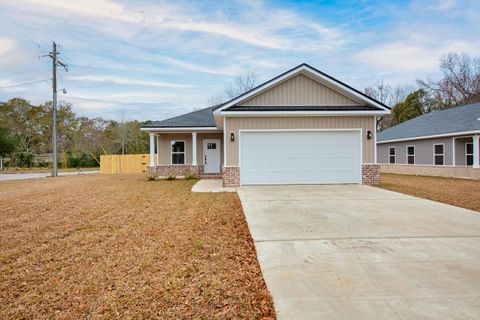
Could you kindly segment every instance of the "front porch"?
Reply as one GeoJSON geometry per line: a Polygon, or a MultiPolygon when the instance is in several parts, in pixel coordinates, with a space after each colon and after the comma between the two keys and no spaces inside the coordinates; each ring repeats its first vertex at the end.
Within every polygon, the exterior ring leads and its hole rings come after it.
{"type": "Polygon", "coordinates": [[[464,166],[478,169],[480,166],[480,135],[471,135],[469,136],[461,136],[453,138],[453,166],[464,166]]]}
{"type": "Polygon", "coordinates": [[[223,133],[219,131],[207,130],[200,130],[189,132],[150,132],[150,161],[147,169],[148,175],[160,178],[170,176],[182,177],[186,174],[193,174],[199,178],[221,178],[221,168],[223,161],[223,133]]]}

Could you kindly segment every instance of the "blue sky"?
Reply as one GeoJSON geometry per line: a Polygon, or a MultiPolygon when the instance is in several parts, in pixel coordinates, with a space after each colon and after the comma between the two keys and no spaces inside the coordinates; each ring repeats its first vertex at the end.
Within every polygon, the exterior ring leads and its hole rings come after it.
{"type": "MultiPolygon", "coordinates": [[[[450,51],[464,52],[476,56],[480,56],[480,1],[430,0],[400,1],[217,1],[157,1],[85,0],[81,1],[41,0],[0,0],[0,87],[47,79],[51,77],[50,60],[39,56],[47,53],[53,40],[60,44],[61,58],[69,64],[69,73],[59,71],[59,88],[66,88],[68,93],[58,99],[72,103],[75,113],[92,117],[99,116],[110,119],[158,120],[207,106],[209,97],[222,92],[225,85],[239,73],[254,71],[259,83],[303,62],[305,62],[361,90],[377,81],[395,84],[414,84],[417,78],[438,77],[438,58],[450,51]]],[[[19,87],[0,88],[0,101],[19,96],[38,103],[51,99],[50,85],[47,81],[19,87]]]]}

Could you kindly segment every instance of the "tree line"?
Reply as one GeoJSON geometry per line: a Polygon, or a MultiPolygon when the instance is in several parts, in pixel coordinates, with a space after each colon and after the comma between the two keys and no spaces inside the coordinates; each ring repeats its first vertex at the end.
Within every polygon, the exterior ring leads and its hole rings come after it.
{"type": "MultiPolygon", "coordinates": [[[[58,142],[59,162],[61,166],[72,167],[96,167],[101,154],[147,153],[148,147],[148,133],[140,130],[140,126],[150,122],[128,121],[121,122],[99,118],[90,118],[82,116],[78,116],[73,112],[71,104],[61,103],[58,107],[58,142]]],[[[52,152],[52,103],[48,102],[39,105],[35,105],[26,100],[18,98],[14,98],[6,102],[0,104],[0,156],[9,158],[9,165],[22,167],[41,166],[47,166],[52,152]]]]}
{"type": "Polygon", "coordinates": [[[392,113],[377,120],[377,129],[382,130],[401,123],[426,113],[436,110],[440,110],[473,103],[480,102],[480,58],[452,52],[442,56],[439,62],[440,79],[435,80],[429,79],[418,79],[415,86],[407,85],[406,86],[398,85],[394,86],[380,82],[366,88],[365,93],[370,96],[392,108],[392,113]]]}

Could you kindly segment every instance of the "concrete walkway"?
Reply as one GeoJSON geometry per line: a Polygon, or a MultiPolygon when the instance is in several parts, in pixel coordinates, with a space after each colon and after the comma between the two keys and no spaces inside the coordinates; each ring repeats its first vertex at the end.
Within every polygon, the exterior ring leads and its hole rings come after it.
{"type": "Polygon", "coordinates": [[[480,213],[367,186],[353,185],[336,186],[299,186],[239,187],[238,191],[255,245],[263,275],[274,300],[279,319],[480,319],[480,213]]]}
{"type": "MultiPolygon", "coordinates": [[[[50,177],[51,176],[51,172],[45,172],[41,173],[0,173],[0,181],[20,180],[31,179],[50,177]]],[[[75,175],[92,174],[96,174],[100,172],[98,171],[83,171],[81,172],[73,171],[71,172],[59,172],[58,175],[60,176],[75,175]]]]}
{"type": "Polygon", "coordinates": [[[192,187],[191,191],[194,192],[236,192],[236,188],[224,188],[222,185],[222,180],[220,179],[201,179],[192,187]]]}

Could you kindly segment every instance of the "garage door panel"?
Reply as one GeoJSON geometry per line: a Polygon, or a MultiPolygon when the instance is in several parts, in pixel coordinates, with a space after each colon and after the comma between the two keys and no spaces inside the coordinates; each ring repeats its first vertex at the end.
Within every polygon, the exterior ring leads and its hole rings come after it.
{"type": "Polygon", "coordinates": [[[359,183],[360,160],[359,131],[310,131],[306,132],[298,131],[290,131],[286,132],[241,132],[240,168],[241,184],[310,184],[333,183],[359,183]]]}

